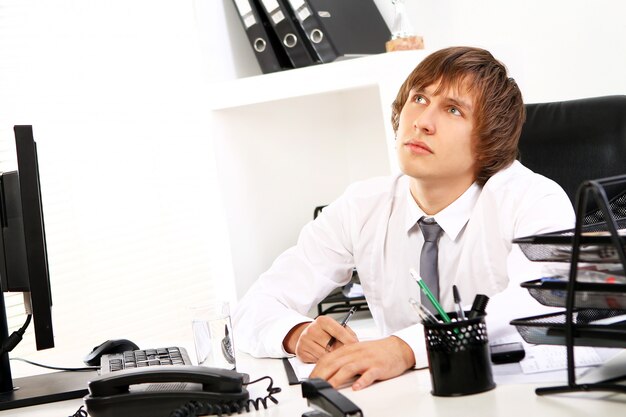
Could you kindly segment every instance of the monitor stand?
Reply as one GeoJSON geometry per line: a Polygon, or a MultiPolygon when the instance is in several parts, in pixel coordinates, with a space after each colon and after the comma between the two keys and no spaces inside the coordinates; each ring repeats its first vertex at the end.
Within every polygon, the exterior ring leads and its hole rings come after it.
{"type": "Polygon", "coordinates": [[[13,379],[13,384],[15,388],[13,391],[0,394],[0,410],[5,410],[42,404],[72,399],[81,398],[88,394],[87,386],[89,381],[93,379],[98,375],[96,371],[63,371],[13,379]]]}

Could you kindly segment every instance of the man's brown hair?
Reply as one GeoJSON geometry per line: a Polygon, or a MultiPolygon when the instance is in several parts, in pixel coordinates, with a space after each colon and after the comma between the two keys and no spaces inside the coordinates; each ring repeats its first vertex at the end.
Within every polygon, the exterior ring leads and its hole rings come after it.
{"type": "Polygon", "coordinates": [[[412,89],[422,90],[427,87],[439,83],[436,94],[451,89],[466,89],[473,97],[474,130],[472,136],[477,163],[476,181],[481,186],[494,174],[512,163],[518,155],[518,143],[525,116],[525,109],[520,91],[515,81],[508,77],[506,67],[485,50],[471,47],[452,47],[437,51],[428,56],[415,68],[402,85],[392,106],[392,125],[395,133],[398,129],[400,113],[412,89]]]}

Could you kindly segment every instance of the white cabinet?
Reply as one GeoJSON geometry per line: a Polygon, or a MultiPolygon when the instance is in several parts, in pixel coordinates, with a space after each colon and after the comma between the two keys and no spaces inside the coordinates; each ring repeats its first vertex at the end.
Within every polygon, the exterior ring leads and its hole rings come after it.
{"type": "Polygon", "coordinates": [[[227,218],[238,298],[242,296],[258,275],[267,269],[278,254],[294,244],[301,227],[312,219],[314,207],[332,202],[351,182],[379,175],[385,175],[397,170],[391,121],[391,105],[403,80],[428,52],[422,50],[394,52],[242,79],[213,86],[211,104],[218,173],[227,218]]]}

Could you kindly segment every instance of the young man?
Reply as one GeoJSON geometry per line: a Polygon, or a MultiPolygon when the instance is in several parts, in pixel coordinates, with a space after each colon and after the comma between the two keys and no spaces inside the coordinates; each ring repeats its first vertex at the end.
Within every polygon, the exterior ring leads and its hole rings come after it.
{"type": "Polygon", "coordinates": [[[280,357],[295,354],[304,361],[317,363],[311,376],[327,379],[334,387],[353,381],[352,389],[362,389],[375,381],[395,377],[410,368],[427,366],[423,328],[408,301],[409,297],[420,299],[419,288],[409,275],[410,267],[420,271],[420,252],[425,240],[418,220],[432,218],[444,229],[438,240],[439,300],[447,311],[453,311],[452,285],[457,285],[463,299],[469,304],[478,292],[493,297],[488,308],[506,305],[513,317],[526,313],[516,309],[521,300],[532,298],[520,290],[519,283],[537,277],[540,267],[527,260],[512,240],[517,237],[573,227],[574,214],[568,197],[556,183],[529,170],[516,161],[518,141],[525,114],[521,93],[514,80],[508,77],[504,66],[485,50],[456,46],[433,53],[420,63],[404,82],[393,104],[392,124],[396,135],[397,154],[402,174],[352,184],[340,198],[325,208],[318,218],[304,227],[296,245],[280,255],[270,269],[259,278],[240,302],[234,316],[235,339],[239,348],[256,356],[280,357]],[[305,314],[333,289],[349,282],[354,266],[358,272],[371,313],[383,339],[360,342],[349,327],[342,327],[332,318],[321,316],[312,321],[305,314]],[[328,353],[325,348],[332,336],[337,339],[328,353]]]}

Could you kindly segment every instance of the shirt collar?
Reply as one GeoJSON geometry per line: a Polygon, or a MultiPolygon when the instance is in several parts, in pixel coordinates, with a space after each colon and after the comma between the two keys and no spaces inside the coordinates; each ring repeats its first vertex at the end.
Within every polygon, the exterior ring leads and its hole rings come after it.
{"type": "MultiPolygon", "coordinates": [[[[428,216],[434,218],[437,223],[441,226],[444,232],[451,240],[455,240],[467,222],[479,196],[482,188],[474,182],[460,197],[434,216],[428,216]]],[[[419,219],[426,215],[420,207],[416,203],[411,194],[408,185],[406,188],[406,202],[407,206],[406,227],[408,233],[416,224],[419,219]]]]}

